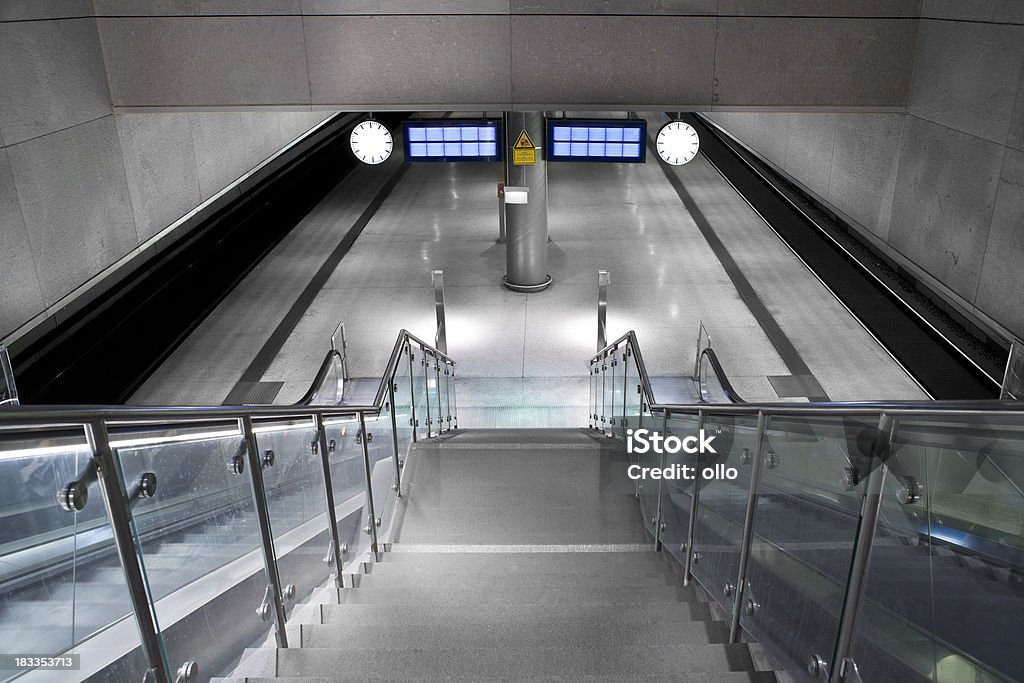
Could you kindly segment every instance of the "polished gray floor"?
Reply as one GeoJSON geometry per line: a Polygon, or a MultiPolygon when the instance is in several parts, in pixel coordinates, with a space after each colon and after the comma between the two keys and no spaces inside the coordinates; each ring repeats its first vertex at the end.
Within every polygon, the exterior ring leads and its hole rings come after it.
{"type": "Polygon", "coordinates": [[[492,545],[567,544],[590,545],[646,543],[647,539],[636,506],[632,483],[625,479],[625,466],[604,444],[605,438],[586,430],[469,430],[417,449],[405,517],[397,539],[403,544],[462,545],[492,545]],[[544,448],[551,443],[559,448],[544,448]]]}
{"type": "MultiPolygon", "coordinates": [[[[496,164],[423,164],[411,166],[323,287],[262,379],[284,383],[276,402],[297,400],[312,379],[337,322],[347,323],[350,367],[355,376],[380,377],[399,329],[405,328],[429,341],[435,337],[430,269],[445,270],[449,352],[457,361],[462,426],[549,426],[582,424],[587,414],[586,360],[596,349],[597,269],[611,270],[608,319],[611,338],[635,329],[651,375],[682,376],[691,372],[698,324],[703,321],[737,391],[749,400],[781,400],[768,377],[791,374],[656,162],[637,165],[549,164],[550,271],[555,283],[542,293],[520,294],[503,290],[504,246],[497,243],[496,164]]],[[[834,400],[922,398],[922,391],[702,156],[674,172],[829,397],[834,400]]],[[[134,403],[220,403],[238,380],[241,373],[328,253],[394,166],[358,169],[280,245],[200,327],[135,395],[134,403]]]]}

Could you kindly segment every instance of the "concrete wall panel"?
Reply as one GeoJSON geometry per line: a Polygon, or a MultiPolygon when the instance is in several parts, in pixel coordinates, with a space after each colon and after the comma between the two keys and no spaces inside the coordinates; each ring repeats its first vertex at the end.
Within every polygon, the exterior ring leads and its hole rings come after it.
{"type": "Polygon", "coordinates": [[[507,17],[479,16],[339,16],[318,18],[305,24],[309,58],[309,78],[313,104],[349,103],[380,104],[465,102],[470,103],[504,103],[509,101],[509,34],[507,17]]]}
{"type": "Polygon", "coordinates": [[[44,300],[48,306],[138,246],[121,152],[113,115],[29,141],[7,148],[44,300]]]}
{"type": "Polygon", "coordinates": [[[245,112],[240,115],[240,121],[245,157],[245,168],[250,170],[264,161],[284,144],[281,126],[282,113],[276,112],[245,112]]]}
{"type": "Polygon", "coordinates": [[[760,153],[770,159],[776,160],[781,167],[785,164],[789,135],[789,121],[790,115],[786,113],[755,113],[747,115],[752,117],[753,122],[751,144],[760,153]]]}
{"type": "Polygon", "coordinates": [[[1024,152],[1007,148],[998,191],[976,301],[977,306],[1005,324],[1020,338],[1024,339],[1024,306],[1021,302],[1021,294],[1024,290],[1024,188],[1024,152]]]}
{"type": "MultiPolygon", "coordinates": [[[[201,203],[195,150],[193,144],[188,114],[128,114],[115,117],[123,155],[136,228],[141,240],[148,239],[201,203]]],[[[206,150],[206,154],[220,154],[220,151],[206,150]]]]}
{"type": "Polygon", "coordinates": [[[516,14],[579,14],[650,15],[717,15],[719,0],[514,0],[511,4],[511,13],[516,14]]]}
{"type": "Polygon", "coordinates": [[[850,114],[836,116],[836,133],[827,200],[883,240],[887,239],[899,164],[899,157],[904,117],[896,114],[850,114]]]}
{"type": "Polygon", "coordinates": [[[32,21],[46,19],[85,18],[94,16],[90,0],[3,0],[0,4],[0,22],[15,21],[32,21]]]}
{"type": "Polygon", "coordinates": [[[1006,143],[1010,147],[1024,151],[1024,70],[1023,68],[1018,88],[1014,108],[1006,143]]]}
{"type": "Polygon", "coordinates": [[[1024,4],[1017,0],[972,0],[968,2],[961,0],[924,0],[921,11],[923,17],[948,19],[952,20],[1024,24],[1024,4]]]}
{"type": "Polygon", "coordinates": [[[205,150],[196,157],[201,198],[205,201],[243,174],[246,167],[245,145],[242,129],[242,114],[238,112],[214,112],[210,113],[188,113],[193,141],[197,150],[205,150]]]}
{"type": "Polygon", "coordinates": [[[208,17],[98,18],[113,103],[116,107],[177,106],[309,105],[309,87],[306,77],[306,59],[301,16],[281,17],[208,17]]]}
{"type": "Polygon", "coordinates": [[[302,0],[302,13],[307,16],[318,15],[402,14],[509,14],[509,0],[389,0],[386,4],[376,0],[302,0]]]}
{"type": "Polygon", "coordinates": [[[904,131],[889,236],[890,245],[908,256],[948,287],[968,301],[974,301],[987,241],[1004,149],[999,145],[909,116],[904,131]]]}
{"type": "Polygon", "coordinates": [[[3,294],[0,298],[0,339],[43,310],[44,304],[28,237],[17,196],[7,151],[0,148],[0,290],[3,294]]]}
{"type": "Polygon", "coordinates": [[[920,0],[719,0],[718,14],[724,15],[824,17],[898,17],[917,18],[920,6],[920,0]]]}
{"type": "Polygon", "coordinates": [[[922,118],[1001,144],[1006,142],[1024,60],[1024,26],[1002,26],[974,23],[924,20],[921,25],[916,61],[916,75],[912,86],[909,113],[922,118]]]}
{"type": "Polygon", "coordinates": [[[301,0],[147,0],[143,3],[136,0],[95,0],[96,16],[107,17],[199,16],[222,15],[296,15],[301,13],[301,0]]]}
{"type": "Polygon", "coordinates": [[[835,105],[853,107],[865,107],[903,105],[908,90],[917,25],[916,20],[723,17],[718,19],[718,40],[715,55],[715,94],[712,100],[718,105],[747,106],[753,105],[796,106],[835,105]]]}
{"type": "Polygon", "coordinates": [[[788,139],[785,157],[785,169],[794,176],[805,179],[805,183],[809,189],[823,197],[828,195],[833,155],[836,126],[836,114],[807,114],[791,113],[789,117],[788,139]]]}
{"type": "Polygon", "coordinates": [[[715,18],[555,16],[517,16],[512,19],[513,42],[512,95],[516,105],[570,103],[604,105],[641,102],[649,104],[697,104],[710,101],[714,62],[715,18]],[[672,49],[684,45],[686,50],[672,49]]]}
{"type": "Polygon", "coordinates": [[[108,115],[111,111],[104,70],[94,19],[0,23],[0,125],[5,143],[9,145],[108,115]]]}

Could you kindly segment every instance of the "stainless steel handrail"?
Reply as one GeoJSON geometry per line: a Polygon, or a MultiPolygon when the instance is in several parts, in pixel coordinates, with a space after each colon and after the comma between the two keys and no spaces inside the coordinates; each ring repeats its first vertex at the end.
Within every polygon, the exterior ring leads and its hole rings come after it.
{"type": "Polygon", "coordinates": [[[650,379],[635,333],[632,329],[590,358],[591,363],[605,357],[624,343],[629,345],[635,358],[644,392],[651,400],[648,405],[651,411],[697,415],[701,410],[707,414],[756,415],[761,412],[771,416],[782,415],[835,415],[840,413],[848,415],[877,415],[881,412],[902,416],[935,417],[965,415],[980,415],[996,412],[1024,412],[1024,401],[1014,400],[900,401],[806,403],[767,402],[734,404],[664,404],[656,402],[650,379]]]}
{"type": "MultiPolygon", "coordinates": [[[[137,406],[12,406],[0,411],[0,425],[5,431],[54,427],[81,427],[93,452],[92,463],[86,471],[87,478],[98,475],[103,484],[107,511],[116,538],[118,555],[127,578],[148,676],[157,683],[172,683],[171,666],[161,642],[148,592],[145,588],[141,563],[142,553],[131,527],[130,503],[108,435],[108,427],[158,426],[236,421],[239,435],[245,439],[255,504],[260,520],[261,542],[268,586],[265,601],[273,618],[278,647],[288,647],[284,607],[285,599],[267,513],[267,504],[256,440],[256,422],[267,419],[312,418],[317,432],[313,453],[319,453],[325,480],[325,502],[329,520],[331,541],[327,560],[337,568],[336,586],[342,587],[341,545],[335,515],[335,503],[327,458],[331,449],[325,433],[325,418],[354,417],[360,421],[360,434],[365,434],[367,416],[379,415],[386,405],[390,407],[392,430],[396,429],[394,399],[396,375],[409,347],[414,346],[452,368],[456,364],[449,356],[403,329],[399,333],[372,404],[351,406],[329,405],[306,405],[320,389],[336,357],[344,358],[335,347],[328,352],[309,391],[298,404],[286,405],[183,407],[137,406]]],[[[366,500],[370,509],[371,549],[375,557],[380,549],[374,519],[374,504],[367,438],[361,438],[366,500]]],[[[400,475],[398,438],[396,433],[391,443],[394,450],[396,484],[400,475]]],[[[410,410],[415,424],[415,385],[410,383],[410,410]]],[[[69,509],[80,509],[69,499],[69,509]]],[[[445,431],[439,419],[437,433],[445,431]]],[[[66,486],[72,491],[79,481],[66,486]]]]}
{"type": "MultiPolygon", "coordinates": [[[[895,494],[902,504],[915,502],[920,494],[913,477],[901,475],[902,467],[898,461],[888,457],[895,427],[899,417],[945,418],[963,416],[988,416],[1024,413],[1024,401],[1008,400],[969,401],[890,401],[802,404],[783,403],[671,404],[656,403],[649,375],[634,331],[629,331],[594,355],[589,361],[593,383],[594,367],[604,377],[605,361],[626,348],[633,357],[648,403],[639,410],[661,415],[664,421],[673,414],[696,414],[700,428],[709,414],[757,417],[756,447],[741,540],[738,549],[739,560],[736,582],[727,584],[726,590],[731,602],[730,625],[730,643],[741,639],[743,608],[750,614],[759,607],[755,600],[747,597],[747,568],[750,561],[757,505],[759,473],[764,460],[761,450],[767,445],[771,419],[788,416],[815,416],[830,417],[867,416],[878,420],[878,433],[885,436],[872,446],[874,459],[878,464],[867,475],[854,547],[841,610],[831,662],[827,662],[815,652],[807,669],[815,677],[826,677],[830,683],[843,683],[852,680],[857,667],[853,659],[856,630],[865,597],[866,578],[870,567],[870,555],[878,525],[883,479],[887,472],[901,480],[902,491],[895,494]]],[[[683,547],[684,583],[689,584],[694,578],[691,572],[696,561],[694,529],[702,502],[698,496],[700,479],[695,478],[692,485],[689,522],[683,547]]],[[[659,489],[655,511],[645,510],[641,500],[641,515],[658,520],[654,533],[656,547],[660,550],[664,497],[659,489]]],[[[720,364],[709,348],[707,355],[728,394],[737,398],[720,364]]],[[[965,653],[964,658],[980,670],[1002,679],[990,666],[965,653]]],[[[610,417],[614,425],[617,416],[614,412],[610,417]]]]}
{"type": "Polygon", "coordinates": [[[115,424],[126,424],[149,421],[171,421],[175,422],[218,419],[240,419],[247,416],[259,419],[266,418],[308,417],[316,413],[324,417],[343,417],[361,414],[375,415],[383,408],[389,384],[394,378],[405,341],[411,341],[453,366],[455,362],[448,356],[405,330],[401,330],[373,402],[369,404],[338,406],[289,405],[231,406],[59,406],[34,406],[30,405],[12,406],[0,411],[0,427],[76,426],[100,419],[115,424]]]}

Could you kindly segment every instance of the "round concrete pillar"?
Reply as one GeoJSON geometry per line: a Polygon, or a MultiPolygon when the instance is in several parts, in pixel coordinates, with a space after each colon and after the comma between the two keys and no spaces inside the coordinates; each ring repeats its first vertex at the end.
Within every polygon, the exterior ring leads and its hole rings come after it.
{"type": "Polygon", "coordinates": [[[545,136],[545,120],[543,112],[510,112],[508,116],[505,153],[508,159],[508,185],[529,187],[527,204],[506,204],[506,272],[504,286],[514,291],[525,292],[541,291],[549,286],[552,280],[548,272],[548,228],[546,163],[543,159],[543,147],[545,136]],[[537,147],[536,163],[529,165],[516,165],[512,162],[514,145],[524,129],[537,147]]]}

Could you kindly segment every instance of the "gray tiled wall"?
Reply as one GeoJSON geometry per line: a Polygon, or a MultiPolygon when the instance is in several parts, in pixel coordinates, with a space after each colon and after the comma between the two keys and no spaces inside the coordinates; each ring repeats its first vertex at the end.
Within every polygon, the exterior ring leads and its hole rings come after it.
{"type": "Polygon", "coordinates": [[[52,324],[50,318],[72,294],[105,269],[139,250],[142,244],[327,116],[324,112],[289,112],[113,114],[97,26],[89,3],[36,1],[0,3],[0,341],[37,324],[52,324]]]}
{"type": "Polygon", "coordinates": [[[966,3],[949,0],[926,0],[917,40],[910,102],[906,114],[758,114],[717,112],[711,118],[861,228],[865,235],[963,312],[974,315],[997,330],[1024,338],[1024,192],[1021,188],[1024,165],[1024,14],[1018,1],[992,0],[966,3]]]}

